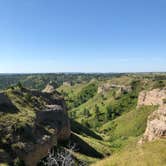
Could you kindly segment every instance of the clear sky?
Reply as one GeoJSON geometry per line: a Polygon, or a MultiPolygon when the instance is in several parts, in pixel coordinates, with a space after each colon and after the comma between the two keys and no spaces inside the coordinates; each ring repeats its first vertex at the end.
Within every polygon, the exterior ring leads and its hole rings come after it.
{"type": "Polygon", "coordinates": [[[166,0],[0,0],[0,73],[45,72],[134,72],[157,71],[166,71],[166,0]]]}

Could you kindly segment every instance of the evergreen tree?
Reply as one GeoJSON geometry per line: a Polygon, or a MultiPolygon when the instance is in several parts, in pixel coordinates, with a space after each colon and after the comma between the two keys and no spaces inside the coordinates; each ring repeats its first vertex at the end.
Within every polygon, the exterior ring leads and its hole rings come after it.
{"type": "Polygon", "coordinates": [[[99,113],[100,115],[99,106],[97,105],[95,105],[95,115],[97,119],[98,121],[99,119],[99,113]]]}

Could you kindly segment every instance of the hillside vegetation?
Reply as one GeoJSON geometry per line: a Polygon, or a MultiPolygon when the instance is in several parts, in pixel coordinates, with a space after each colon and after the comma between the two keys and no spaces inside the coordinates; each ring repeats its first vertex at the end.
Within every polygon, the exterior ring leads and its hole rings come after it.
{"type": "Polygon", "coordinates": [[[23,88],[21,84],[19,85],[8,89],[0,93],[0,163],[4,162],[10,165],[16,164],[15,161],[19,161],[19,163],[24,163],[29,166],[30,165],[35,165],[41,159],[47,155],[49,149],[57,145],[57,140],[64,140],[69,138],[70,134],[69,122],[67,117],[63,99],[55,92],[51,94],[44,93],[37,91],[33,91],[23,88]],[[54,108],[50,109],[49,106],[54,106],[54,108]]]}
{"type": "Polygon", "coordinates": [[[166,141],[165,139],[161,139],[156,141],[144,144],[139,146],[135,144],[127,146],[127,147],[119,152],[114,154],[110,157],[102,161],[100,161],[92,166],[165,166],[166,164],[166,141]]]}
{"type": "MultiPolygon", "coordinates": [[[[83,132],[79,132],[79,137],[90,145],[99,152],[101,152],[104,156],[111,155],[111,156],[120,151],[121,151],[131,144],[135,146],[145,131],[148,117],[153,111],[157,109],[157,106],[144,106],[137,108],[137,104],[138,98],[139,93],[144,90],[149,90],[157,88],[161,88],[166,87],[166,80],[162,74],[162,76],[140,75],[132,75],[128,76],[115,77],[105,80],[93,80],[89,82],[85,83],[86,82],[73,85],[63,85],[58,88],[58,92],[62,92],[67,102],[69,116],[80,124],[84,126],[83,130],[89,129],[95,133],[100,137],[97,141],[92,135],[88,136],[83,132]],[[90,92],[92,87],[97,88],[97,90],[93,91],[93,95],[89,98],[85,96],[89,94],[83,89],[89,89],[90,92]],[[98,140],[101,143],[107,145],[107,149],[98,144],[98,140]],[[79,96],[86,97],[81,101],[79,96]],[[105,149],[103,152],[99,149],[105,149]]],[[[82,159],[87,161],[88,160],[85,156],[81,156],[82,159]]],[[[77,124],[72,124],[70,125],[74,126],[77,124]]],[[[112,164],[107,164],[108,166],[112,164]]]]}
{"type": "MultiPolygon", "coordinates": [[[[157,109],[158,105],[138,105],[138,97],[140,93],[145,90],[149,91],[158,88],[157,92],[166,87],[166,75],[163,73],[145,73],[143,74],[54,74],[18,75],[4,75],[0,76],[3,81],[0,85],[1,92],[0,93],[0,146],[0,164],[1,162],[1,155],[7,163],[14,163],[13,159],[17,159],[17,150],[25,150],[28,145],[34,144],[42,139],[43,135],[47,135],[51,137],[55,134],[55,128],[60,129],[57,136],[59,140],[68,139],[63,142],[59,142],[57,146],[67,148],[68,143],[76,144],[76,151],[72,154],[77,164],[80,162],[84,162],[89,165],[92,164],[107,166],[118,165],[139,165],[144,166],[153,165],[162,166],[166,161],[164,154],[165,152],[165,140],[163,139],[150,143],[146,143],[142,145],[137,145],[145,131],[149,115],[157,109]],[[66,111],[62,115],[61,110],[66,110],[66,106],[70,120],[70,126],[69,124],[66,111]],[[61,125],[65,128],[61,131],[62,127],[56,127],[61,125]],[[69,126],[71,127],[71,135],[69,139],[70,131],[69,126]],[[150,162],[150,155],[154,158],[150,162]],[[27,87],[32,89],[27,89],[27,87]]],[[[57,144],[57,142],[51,142],[49,147],[46,147],[47,151],[57,144]]],[[[42,157],[46,157],[46,152],[42,157]]],[[[53,140],[59,141],[54,138],[53,140]]]]}

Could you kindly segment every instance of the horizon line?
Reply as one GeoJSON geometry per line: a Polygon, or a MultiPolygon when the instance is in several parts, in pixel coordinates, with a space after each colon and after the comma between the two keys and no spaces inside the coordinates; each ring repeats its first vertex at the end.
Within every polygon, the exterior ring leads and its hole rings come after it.
{"type": "Polygon", "coordinates": [[[137,74],[141,74],[152,73],[166,73],[166,71],[146,71],[144,72],[139,71],[135,72],[19,72],[21,73],[17,72],[12,72],[14,73],[6,72],[7,73],[3,72],[1,73],[0,71],[0,75],[11,74],[21,74],[19,75],[27,74],[25,75],[32,74],[135,74],[133,73],[137,74]]]}

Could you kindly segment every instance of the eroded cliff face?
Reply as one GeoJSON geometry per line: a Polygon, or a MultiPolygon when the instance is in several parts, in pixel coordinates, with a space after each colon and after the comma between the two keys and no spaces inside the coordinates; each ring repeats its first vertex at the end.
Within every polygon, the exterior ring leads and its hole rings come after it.
{"type": "Polygon", "coordinates": [[[121,93],[130,92],[132,90],[131,87],[131,86],[117,85],[115,84],[105,83],[101,85],[98,87],[98,93],[104,94],[112,89],[116,89],[115,88],[119,89],[120,94],[121,93]]]}
{"type": "Polygon", "coordinates": [[[150,91],[144,91],[140,92],[138,100],[138,106],[149,105],[159,105],[159,106],[164,104],[164,100],[166,99],[166,89],[154,89],[150,91]]]}
{"type": "Polygon", "coordinates": [[[146,130],[143,136],[139,142],[139,143],[143,144],[142,143],[149,141],[155,140],[161,138],[166,138],[166,105],[162,105],[159,109],[155,111],[148,117],[147,126],[146,130]]]}
{"type": "Polygon", "coordinates": [[[53,93],[55,90],[53,86],[49,84],[47,84],[45,88],[45,90],[44,88],[42,92],[47,93],[53,93]]]}
{"type": "Polygon", "coordinates": [[[37,127],[35,130],[37,141],[35,144],[29,144],[27,148],[26,146],[20,154],[20,151],[18,154],[22,160],[23,159],[26,165],[29,166],[36,166],[39,161],[43,158],[47,156],[49,150],[55,146],[57,145],[58,141],[64,141],[68,139],[69,139],[71,133],[70,129],[70,125],[69,120],[67,116],[66,111],[62,109],[60,110],[58,110],[54,108],[55,109],[48,109],[38,112],[37,113],[36,118],[37,116],[35,124],[36,122],[37,127]],[[49,134],[46,133],[40,134],[44,131],[40,131],[41,129],[37,126],[46,126],[48,129],[49,134]],[[24,153],[22,153],[23,152],[24,150],[24,153]]]}
{"type": "Polygon", "coordinates": [[[37,123],[41,125],[48,126],[52,129],[56,129],[57,142],[58,141],[63,141],[67,140],[70,136],[71,131],[70,128],[70,124],[66,111],[65,112],[64,108],[58,109],[56,108],[61,108],[56,106],[58,105],[55,105],[55,108],[48,108],[43,111],[38,111],[36,117],[37,117],[36,122],[37,123]]]}
{"type": "Polygon", "coordinates": [[[23,160],[26,166],[36,166],[39,161],[43,158],[47,156],[48,152],[52,147],[57,145],[57,140],[56,133],[50,136],[51,135],[43,135],[43,136],[40,140],[39,138],[35,144],[29,144],[25,145],[24,149],[22,151],[18,151],[17,154],[21,160],[23,160]]]}
{"type": "MultiPolygon", "coordinates": [[[[35,122],[37,126],[47,126],[48,129],[51,134],[47,135],[42,135],[42,136],[37,142],[35,145],[32,145],[32,149],[26,154],[22,155],[22,157],[25,162],[27,166],[36,166],[37,163],[48,154],[48,150],[57,145],[58,141],[64,141],[68,139],[69,139],[71,133],[69,120],[67,114],[65,104],[63,100],[61,98],[57,105],[57,102],[58,101],[55,102],[56,104],[52,103],[47,104],[43,110],[36,112],[36,118],[35,122]]],[[[40,131],[38,134],[41,135],[40,131]]],[[[38,132],[38,129],[35,131],[38,132]]]]}
{"type": "Polygon", "coordinates": [[[26,166],[36,166],[37,163],[48,154],[48,150],[57,145],[57,141],[63,141],[69,139],[71,131],[70,129],[70,125],[66,110],[66,106],[64,100],[55,92],[44,93],[36,91],[32,91],[25,89],[17,89],[7,91],[1,94],[0,95],[1,100],[0,105],[0,114],[1,112],[0,121],[0,149],[4,150],[0,154],[4,154],[0,156],[0,163],[6,162],[10,165],[15,158],[19,158],[24,161],[26,166]]]}
{"type": "Polygon", "coordinates": [[[157,110],[152,113],[148,118],[146,131],[145,132],[143,136],[139,142],[141,144],[147,141],[150,141],[155,140],[161,138],[161,137],[166,138],[166,106],[165,102],[166,96],[166,91],[165,89],[159,90],[161,89],[155,89],[151,91],[144,91],[140,93],[138,101],[138,107],[145,105],[149,106],[150,105],[159,106],[157,110]]]}

